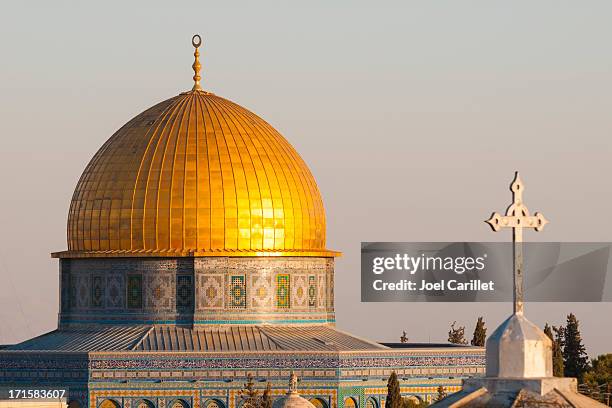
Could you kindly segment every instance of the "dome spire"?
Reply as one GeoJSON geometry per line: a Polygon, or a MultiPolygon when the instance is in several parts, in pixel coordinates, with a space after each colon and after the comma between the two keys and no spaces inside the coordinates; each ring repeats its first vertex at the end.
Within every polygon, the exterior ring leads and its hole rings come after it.
{"type": "Polygon", "coordinates": [[[194,62],[192,66],[194,73],[193,79],[194,83],[192,91],[202,90],[200,83],[201,78],[200,73],[201,65],[199,61],[199,48],[202,43],[201,38],[199,34],[195,34],[192,38],[192,44],[195,48],[194,55],[194,62]]]}

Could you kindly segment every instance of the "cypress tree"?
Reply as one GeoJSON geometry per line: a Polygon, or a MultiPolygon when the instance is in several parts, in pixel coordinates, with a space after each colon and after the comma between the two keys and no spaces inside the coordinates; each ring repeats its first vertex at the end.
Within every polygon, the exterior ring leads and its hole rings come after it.
{"type": "Polygon", "coordinates": [[[272,407],[271,386],[269,382],[267,382],[266,387],[262,395],[260,407],[263,408],[272,408],[272,407]]]}
{"type": "Polygon", "coordinates": [[[564,349],[565,345],[565,330],[564,326],[558,326],[560,327],[553,326],[553,330],[555,334],[555,340],[558,344],[562,351],[564,349]]]}
{"type": "Polygon", "coordinates": [[[453,344],[459,344],[463,345],[467,344],[467,341],[464,336],[465,328],[464,326],[460,326],[456,328],[455,327],[456,321],[454,321],[451,326],[451,330],[448,333],[448,341],[453,344]]]}
{"type": "Polygon", "coordinates": [[[582,382],[585,373],[589,367],[588,358],[584,347],[579,329],[579,323],[574,314],[570,313],[567,317],[566,326],[564,332],[564,345],[563,349],[564,365],[564,373],[566,377],[577,377],[579,382],[582,382]]]}
{"type": "Polygon", "coordinates": [[[389,378],[387,386],[388,391],[385,404],[385,408],[402,408],[402,400],[400,390],[400,386],[399,381],[395,372],[392,372],[389,378]]]}
{"type": "Polygon", "coordinates": [[[472,340],[471,341],[471,345],[474,346],[484,347],[486,339],[486,328],[484,322],[483,317],[479,317],[475,327],[472,340]]]}
{"type": "Polygon", "coordinates": [[[545,323],[544,332],[550,339],[552,341],[554,341],[554,339],[551,327],[547,324],[549,323],[545,323]]]}
{"type": "Polygon", "coordinates": [[[563,328],[557,328],[553,326],[552,328],[546,323],[544,330],[545,334],[551,339],[552,343],[552,359],[553,375],[556,377],[563,377],[564,373],[564,366],[562,349],[560,339],[560,332],[563,332],[563,328]],[[557,335],[555,338],[553,334],[553,330],[557,335]]]}

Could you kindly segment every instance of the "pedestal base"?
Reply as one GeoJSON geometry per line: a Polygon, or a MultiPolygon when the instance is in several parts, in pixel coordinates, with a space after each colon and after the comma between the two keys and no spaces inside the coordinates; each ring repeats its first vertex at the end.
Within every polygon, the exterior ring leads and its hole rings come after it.
{"type": "Polygon", "coordinates": [[[542,396],[555,389],[564,392],[577,393],[577,382],[576,378],[563,378],[555,377],[533,378],[508,378],[494,377],[492,378],[474,378],[464,380],[463,387],[463,391],[473,391],[485,387],[490,394],[510,392],[517,392],[523,389],[527,390],[542,396]]]}

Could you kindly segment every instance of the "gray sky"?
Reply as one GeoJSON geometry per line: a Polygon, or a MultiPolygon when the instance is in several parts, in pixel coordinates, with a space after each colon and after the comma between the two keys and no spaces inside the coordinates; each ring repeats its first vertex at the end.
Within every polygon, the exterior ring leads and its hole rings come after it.
{"type": "MultiPolygon", "coordinates": [[[[502,239],[481,222],[495,210],[502,211],[511,199],[507,187],[515,169],[520,170],[526,186],[525,199],[530,209],[543,211],[551,222],[542,234],[529,233],[525,239],[573,241],[611,241],[612,157],[612,3],[608,1],[445,1],[397,2],[259,2],[12,2],[4,4],[0,16],[0,262],[0,343],[16,342],[56,327],[58,288],[57,261],[50,259],[49,252],[66,249],[65,226],[70,196],[83,169],[96,150],[116,129],[144,109],[191,87],[192,33],[203,35],[203,86],[260,114],[289,139],[312,169],[326,202],[329,247],[346,253],[336,264],[337,326],[376,340],[396,340],[405,328],[411,341],[444,341],[451,321],[466,325],[470,337],[477,315],[484,315],[490,332],[510,310],[510,304],[361,304],[359,289],[359,241],[481,241],[502,239]]],[[[527,304],[527,314],[534,322],[560,324],[571,310],[578,315],[589,354],[612,352],[611,303],[594,304],[527,304]]]]}

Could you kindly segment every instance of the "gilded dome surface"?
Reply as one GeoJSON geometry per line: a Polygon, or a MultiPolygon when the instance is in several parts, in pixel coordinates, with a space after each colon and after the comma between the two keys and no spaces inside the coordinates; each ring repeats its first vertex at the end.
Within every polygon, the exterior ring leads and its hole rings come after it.
{"type": "Polygon", "coordinates": [[[97,152],[85,169],[73,194],[68,217],[68,250],[54,255],[61,257],[94,256],[128,256],[289,255],[334,256],[336,252],[325,250],[325,215],[321,196],[311,172],[296,151],[280,133],[258,116],[233,102],[195,88],[162,102],[141,113],[118,130],[97,152]]]}

